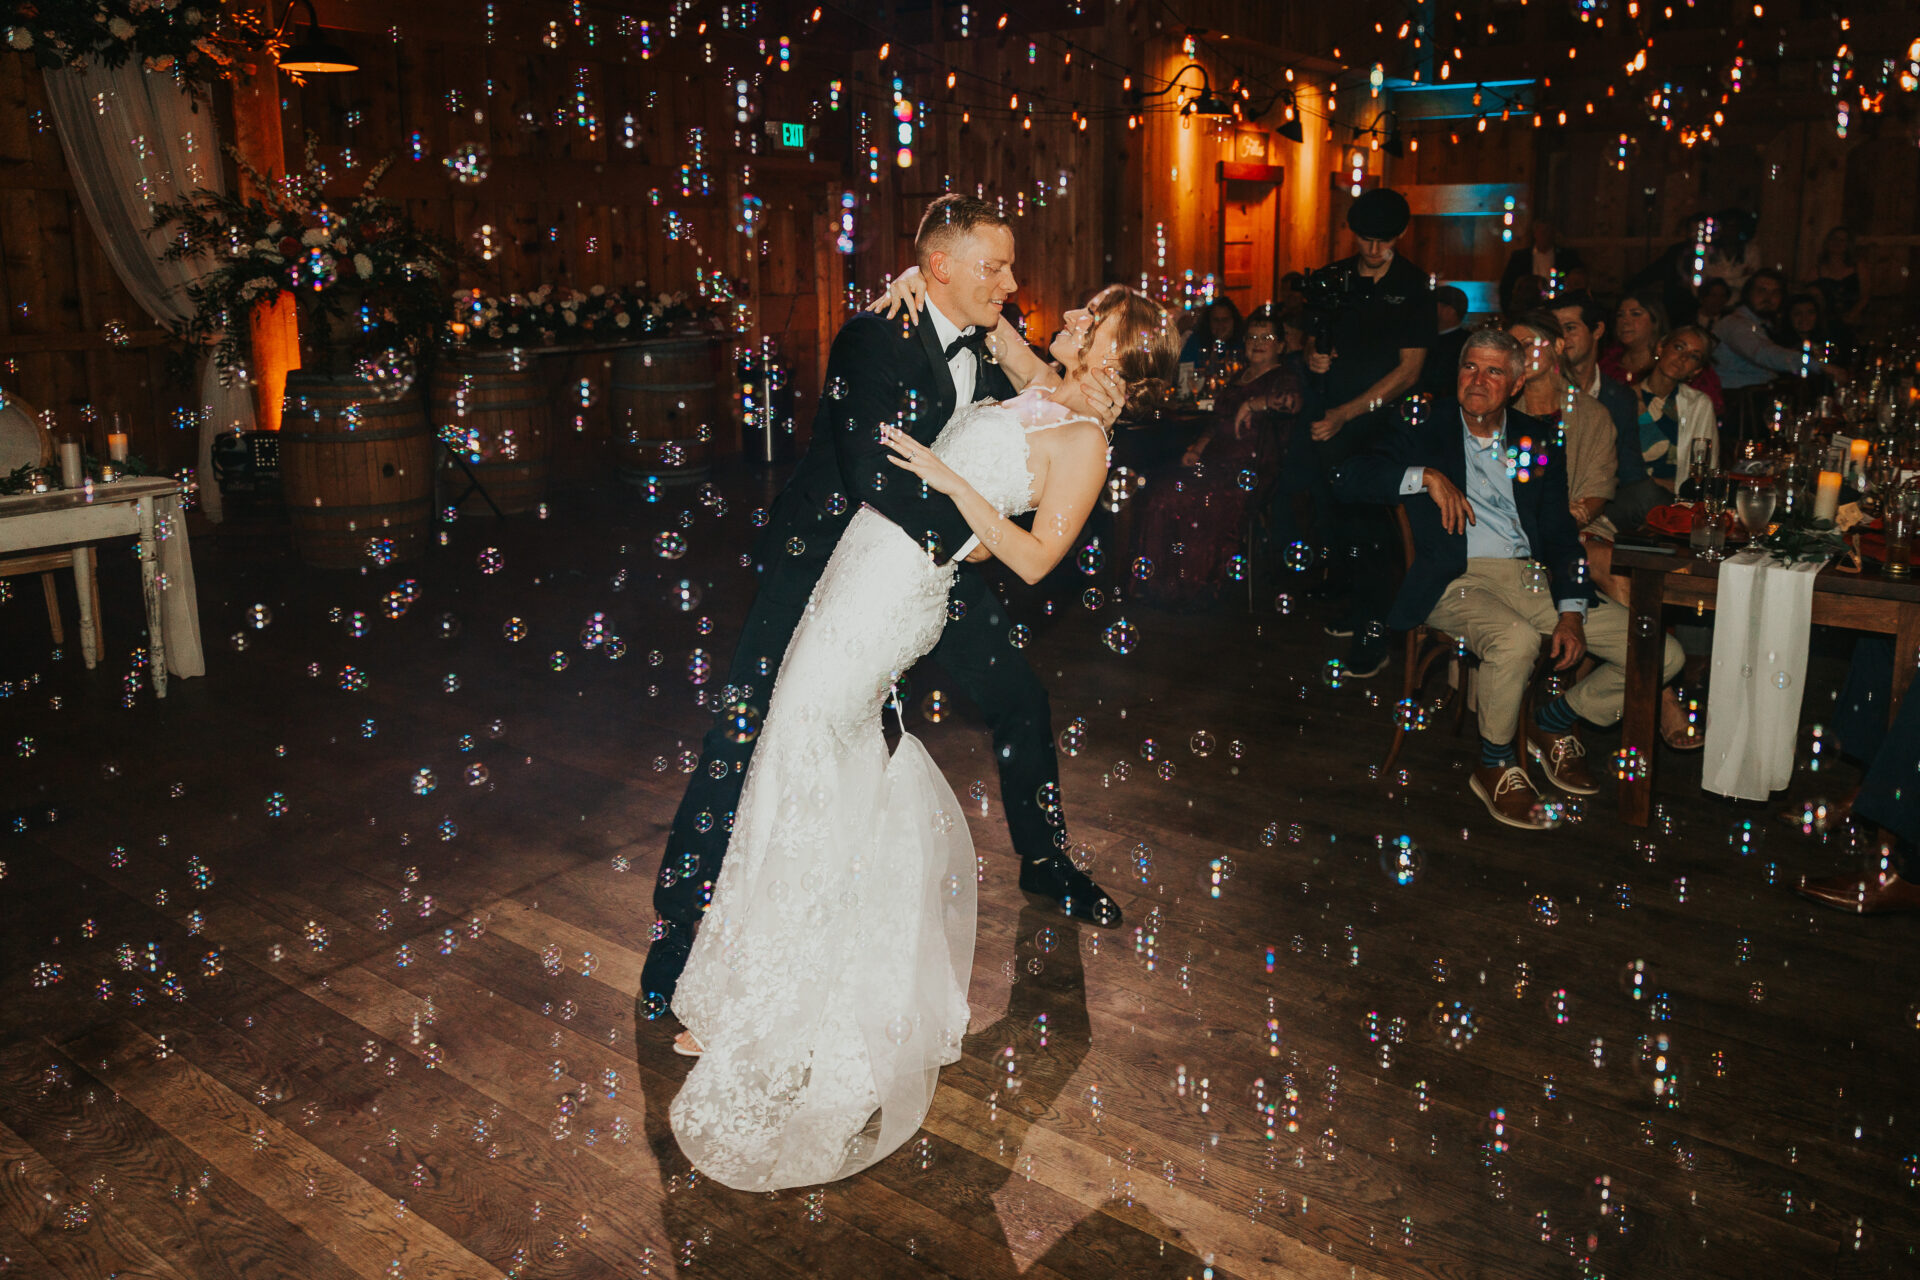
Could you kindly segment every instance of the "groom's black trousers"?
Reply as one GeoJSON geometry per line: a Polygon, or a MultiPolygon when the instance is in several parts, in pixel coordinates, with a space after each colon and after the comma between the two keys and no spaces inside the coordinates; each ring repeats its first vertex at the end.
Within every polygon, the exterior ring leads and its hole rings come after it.
{"type": "MultiPolygon", "coordinates": [[[[1057,830],[1044,815],[1037,795],[1051,782],[1057,795],[1058,765],[1051,730],[1048,694],[1011,636],[1013,625],[995,592],[976,567],[960,567],[949,596],[949,622],[931,654],[961,693],[979,708],[992,735],[1002,802],[1015,849],[1027,861],[1054,854],[1057,830]]],[[[721,865],[754,742],[737,742],[728,734],[732,717],[725,717],[705,734],[700,761],[676,814],[654,893],[657,929],[643,969],[642,989],[649,1016],[658,1016],[672,996],[721,865]]],[[[762,583],[747,618],[725,681],[763,718],[782,659],[825,564],[811,555],[788,558],[775,549],[762,566],[762,583]]]]}

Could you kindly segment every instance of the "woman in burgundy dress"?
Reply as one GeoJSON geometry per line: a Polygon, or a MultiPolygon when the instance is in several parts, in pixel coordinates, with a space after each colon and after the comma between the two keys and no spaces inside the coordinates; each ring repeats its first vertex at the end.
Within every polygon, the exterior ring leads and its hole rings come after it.
{"type": "Polygon", "coordinates": [[[1215,603],[1229,585],[1234,556],[1242,553],[1247,513],[1257,496],[1268,491],[1304,409],[1304,379],[1299,361],[1286,359],[1274,319],[1260,311],[1247,321],[1244,338],[1247,364],[1235,380],[1216,394],[1213,423],[1189,447],[1178,466],[1151,478],[1140,496],[1133,552],[1136,598],[1172,609],[1204,609],[1215,603]]]}

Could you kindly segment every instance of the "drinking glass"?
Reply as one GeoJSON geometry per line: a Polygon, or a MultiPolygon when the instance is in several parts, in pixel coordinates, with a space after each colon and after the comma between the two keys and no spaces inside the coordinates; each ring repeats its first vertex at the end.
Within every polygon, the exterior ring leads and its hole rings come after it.
{"type": "Polygon", "coordinates": [[[1707,504],[1703,503],[1694,510],[1689,538],[1690,547],[1699,558],[1705,560],[1718,560],[1724,557],[1727,526],[1725,513],[1720,510],[1709,510],[1707,504]]]}
{"type": "Polygon", "coordinates": [[[1769,532],[1777,498],[1776,490],[1772,483],[1749,480],[1741,485],[1736,496],[1735,511],[1750,538],[1757,538],[1769,532]]]}

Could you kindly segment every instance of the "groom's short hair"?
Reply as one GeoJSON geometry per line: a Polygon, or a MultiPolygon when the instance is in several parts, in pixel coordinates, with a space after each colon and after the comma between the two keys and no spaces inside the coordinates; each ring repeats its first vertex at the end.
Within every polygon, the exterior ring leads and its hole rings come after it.
{"type": "Polygon", "coordinates": [[[981,227],[1010,225],[1009,220],[994,202],[957,193],[950,193],[937,198],[930,203],[919,225],[914,244],[918,263],[924,271],[930,266],[931,254],[936,251],[951,251],[955,245],[981,227]]]}

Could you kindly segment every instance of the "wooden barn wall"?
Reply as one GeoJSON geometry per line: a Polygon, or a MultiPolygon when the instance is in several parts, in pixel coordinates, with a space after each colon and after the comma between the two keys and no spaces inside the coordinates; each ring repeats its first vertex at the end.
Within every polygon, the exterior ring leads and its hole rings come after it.
{"type": "Polygon", "coordinates": [[[1861,264],[1873,296],[1868,322],[1894,323],[1909,315],[1920,289],[1913,277],[1914,254],[1920,238],[1920,153],[1909,139],[1840,139],[1825,121],[1799,121],[1763,130],[1743,129],[1717,146],[1630,148],[1625,171],[1617,165],[1617,134],[1571,133],[1554,145],[1539,196],[1560,223],[1563,241],[1580,247],[1591,266],[1595,290],[1616,291],[1627,276],[1680,237],[1684,221],[1694,214],[1738,206],[1758,212],[1761,256],[1798,286],[1812,275],[1825,235],[1835,226],[1848,225],[1861,240],[1861,264]]]}
{"type": "Polygon", "coordinates": [[[171,376],[163,334],[120,284],[85,216],[46,108],[43,74],[27,57],[0,56],[0,396],[55,415],[57,433],[82,436],[102,455],[114,413],[123,414],[134,454],[170,471],[195,463],[197,434],[176,427],[176,414],[186,413],[192,389],[171,376]],[[108,337],[109,322],[118,322],[120,337],[108,337]]]}
{"type": "MultiPolygon", "coordinates": [[[[282,131],[287,164],[298,165],[309,133],[318,139],[338,196],[355,191],[371,165],[389,154],[401,157],[379,190],[403,202],[419,221],[492,258],[462,270],[461,285],[524,292],[544,284],[582,289],[645,282],[653,292],[692,292],[702,274],[720,273],[746,286],[745,330],[730,337],[742,347],[770,336],[778,343],[797,389],[818,386],[823,327],[835,321],[821,299],[836,290],[838,267],[820,252],[843,179],[835,130],[815,117],[833,66],[805,47],[784,75],[759,51],[759,38],[776,34],[766,21],[749,33],[699,30],[693,17],[669,26],[664,10],[646,17],[590,8],[576,25],[564,13],[513,6],[451,5],[428,3],[380,5],[320,4],[321,18],[363,62],[358,74],[317,78],[282,92],[282,131]],[[764,119],[822,123],[818,156],[775,151],[760,129],[764,119]],[[484,146],[491,164],[485,180],[470,186],[453,181],[441,162],[456,146],[484,146]],[[745,234],[739,210],[749,193],[764,201],[759,236],[745,234]],[[750,83],[754,120],[737,122],[734,84],[750,83]]],[[[588,389],[585,404],[562,403],[577,423],[575,453],[605,433],[611,356],[539,357],[552,383],[588,389]]],[[[730,422],[715,433],[722,452],[739,449],[738,425],[730,422]]]]}

